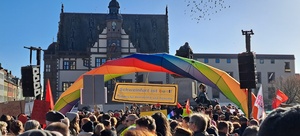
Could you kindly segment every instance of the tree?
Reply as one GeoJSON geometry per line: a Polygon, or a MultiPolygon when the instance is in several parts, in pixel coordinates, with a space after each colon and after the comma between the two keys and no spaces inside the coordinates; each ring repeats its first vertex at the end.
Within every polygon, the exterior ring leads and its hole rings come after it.
{"type": "MultiPolygon", "coordinates": [[[[287,102],[286,102],[287,104],[296,103],[300,103],[300,83],[300,75],[293,75],[295,76],[290,76],[285,78],[281,77],[275,80],[274,85],[275,89],[279,89],[286,94],[289,98],[287,102]]],[[[275,93],[274,96],[275,98],[275,93]]]]}

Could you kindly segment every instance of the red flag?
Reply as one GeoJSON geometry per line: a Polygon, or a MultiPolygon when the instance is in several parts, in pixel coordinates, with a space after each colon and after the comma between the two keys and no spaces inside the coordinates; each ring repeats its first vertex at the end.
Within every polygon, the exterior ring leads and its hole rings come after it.
{"type": "Polygon", "coordinates": [[[181,103],[177,103],[177,108],[179,109],[183,107],[179,104],[181,103]]]}
{"type": "Polygon", "coordinates": [[[47,83],[46,90],[46,94],[45,101],[48,101],[50,105],[49,106],[50,110],[53,110],[54,106],[54,104],[52,94],[50,83],[50,81],[48,78],[47,83]]]}
{"type": "Polygon", "coordinates": [[[274,109],[280,106],[280,104],[287,101],[288,100],[288,96],[285,95],[282,91],[278,89],[276,93],[276,97],[274,98],[272,106],[274,109]]]}
{"type": "Polygon", "coordinates": [[[190,108],[190,100],[188,98],[185,106],[187,115],[188,114],[189,115],[191,113],[190,108]]]}

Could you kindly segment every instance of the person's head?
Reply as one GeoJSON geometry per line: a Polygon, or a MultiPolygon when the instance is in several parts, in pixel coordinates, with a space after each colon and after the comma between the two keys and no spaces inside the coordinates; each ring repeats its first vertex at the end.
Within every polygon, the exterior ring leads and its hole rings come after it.
{"type": "Polygon", "coordinates": [[[50,111],[46,113],[46,124],[47,126],[53,122],[60,122],[62,118],[63,120],[65,117],[61,112],[57,111],[50,111]]]}
{"type": "Polygon", "coordinates": [[[69,128],[68,127],[65,123],[59,122],[55,122],[51,123],[51,124],[47,126],[45,130],[54,131],[60,132],[63,136],[70,136],[69,128]]]}
{"type": "Polygon", "coordinates": [[[3,114],[0,118],[0,121],[2,121],[6,122],[7,126],[6,124],[6,129],[9,133],[10,123],[13,119],[10,115],[3,114]]]}
{"type": "Polygon", "coordinates": [[[256,125],[254,126],[259,126],[259,122],[255,119],[251,119],[249,122],[249,126],[256,125]]]}
{"type": "Polygon", "coordinates": [[[128,130],[124,135],[125,136],[156,136],[156,135],[147,130],[139,129],[130,129],[132,130],[128,130]]]}
{"type": "Polygon", "coordinates": [[[229,132],[229,126],[227,122],[225,121],[219,121],[217,127],[217,128],[219,132],[224,132],[222,133],[228,134],[229,132]]]}
{"type": "Polygon", "coordinates": [[[111,124],[110,120],[105,120],[104,119],[103,124],[106,130],[107,129],[111,130],[111,124]]]}
{"type": "Polygon", "coordinates": [[[129,114],[126,118],[126,126],[130,126],[134,124],[135,124],[135,122],[138,118],[139,117],[135,114],[129,114]]]}
{"type": "Polygon", "coordinates": [[[110,120],[111,117],[109,113],[105,113],[103,114],[101,120],[102,118],[101,122],[103,122],[105,120],[110,120]]]}
{"type": "Polygon", "coordinates": [[[117,123],[117,118],[115,117],[111,117],[110,121],[111,123],[112,128],[113,127],[116,127],[117,123]]]}
{"type": "Polygon", "coordinates": [[[175,129],[180,125],[178,121],[174,120],[172,120],[171,122],[170,120],[170,125],[171,133],[174,134],[175,133],[175,129]]]}
{"type": "Polygon", "coordinates": [[[127,121],[126,123],[126,115],[123,115],[120,120],[123,125],[126,125],[127,121]]]}
{"type": "Polygon", "coordinates": [[[243,116],[239,118],[239,123],[242,125],[248,125],[248,121],[249,121],[247,117],[243,116]]]}
{"type": "Polygon", "coordinates": [[[200,92],[201,91],[202,92],[206,92],[206,85],[202,83],[199,85],[200,92]]]}
{"type": "Polygon", "coordinates": [[[215,105],[214,109],[215,111],[222,110],[221,107],[222,106],[218,104],[216,105],[215,105]]]}
{"type": "Polygon", "coordinates": [[[37,130],[31,129],[33,130],[29,130],[19,135],[20,136],[65,136],[59,132],[55,131],[43,130],[37,130]]]}
{"type": "Polygon", "coordinates": [[[259,129],[259,128],[260,127],[256,126],[252,125],[254,126],[248,126],[244,131],[242,135],[243,136],[257,136],[259,129]]]}
{"type": "Polygon", "coordinates": [[[65,124],[69,127],[70,125],[70,120],[66,117],[63,119],[61,119],[61,122],[65,124]]]}
{"type": "Polygon", "coordinates": [[[14,133],[12,134],[18,135],[22,133],[23,133],[24,129],[23,124],[22,122],[18,120],[15,120],[11,122],[10,128],[10,132],[14,133]]]}
{"type": "Polygon", "coordinates": [[[190,118],[191,117],[187,116],[183,118],[182,123],[182,127],[188,129],[189,125],[188,127],[188,123],[190,119],[190,118]]]}
{"type": "Polygon", "coordinates": [[[278,108],[272,111],[268,115],[262,122],[262,123],[259,128],[258,136],[280,136],[284,135],[289,136],[295,136],[300,134],[300,128],[299,130],[300,122],[300,106],[298,105],[295,106],[286,108],[278,108]]]}
{"type": "Polygon", "coordinates": [[[89,117],[92,122],[96,122],[97,121],[97,117],[94,115],[89,115],[89,117]]]}
{"type": "Polygon", "coordinates": [[[114,136],[114,132],[111,130],[106,129],[102,131],[101,132],[101,136],[114,136]]]}
{"type": "Polygon", "coordinates": [[[105,128],[103,124],[101,123],[99,123],[95,126],[94,130],[94,134],[101,135],[101,133],[105,128]]]}
{"type": "Polygon", "coordinates": [[[153,118],[154,118],[156,126],[156,132],[162,134],[162,135],[167,136],[171,134],[171,132],[169,131],[171,131],[168,119],[167,118],[162,112],[157,112],[153,114],[152,117],[153,118]]]}
{"type": "Polygon", "coordinates": [[[150,116],[144,116],[136,120],[136,128],[139,129],[146,129],[151,132],[154,133],[156,133],[156,127],[155,120],[150,116]]]}
{"type": "Polygon", "coordinates": [[[75,123],[76,122],[80,123],[79,122],[79,114],[75,112],[67,112],[66,115],[67,118],[69,119],[70,123],[73,122],[75,123]]]}
{"type": "Polygon", "coordinates": [[[5,136],[7,135],[8,131],[7,130],[7,126],[8,126],[6,122],[2,121],[0,121],[0,130],[2,135],[5,136]]]}
{"type": "Polygon", "coordinates": [[[181,127],[177,127],[175,130],[175,132],[173,136],[192,136],[192,132],[189,130],[181,127]]]}
{"type": "Polygon", "coordinates": [[[229,133],[233,133],[234,129],[233,123],[229,121],[227,121],[227,122],[229,126],[229,130],[228,131],[229,133]]]}
{"type": "Polygon", "coordinates": [[[196,132],[194,131],[198,131],[202,132],[206,131],[207,125],[207,116],[201,113],[194,113],[190,115],[189,127],[192,131],[196,132]]]}
{"type": "Polygon", "coordinates": [[[69,122],[69,129],[71,130],[73,130],[76,131],[71,133],[77,133],[75,134],[79,133],[80,129],[80,123],[79,125],[80,119],[80,117],[78,113],[74,112],[68,112],[67,111],[66,116],[69,120],[70,124],[69,122]]]}
{"type": "Polygon", "coordinates": [[[81,129],[82,127],[85,123],[86,123],[90,121],[90,119],[86,117],[84,118],[82,118],[81,121],[81,129]]]}
{"type": "Polygon", "coordinates": [[[219,115],[217,114],[213,114],[213,115],[212,119],[216,122],[217,122],[221,119],[219,119],[219,115]]]}
{"type": "Polygon", "coordinates": [[[85,132],[93,132],[94,130],[94,126],[92,121],[90,121],[86,122],[84,125],[83,123],[82,130],[85,132]]]}
{"type": "Polygon", "coordinates": [[[39,129],[40,127],[40,123],[36,120],[29,120],[25,122],[24,127],[24,131],[27,131],[33,129],[39,129]]]}

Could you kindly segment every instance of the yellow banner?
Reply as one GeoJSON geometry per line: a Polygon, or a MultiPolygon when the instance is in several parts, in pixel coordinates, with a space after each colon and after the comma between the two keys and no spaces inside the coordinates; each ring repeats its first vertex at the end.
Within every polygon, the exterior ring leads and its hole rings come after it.
{"type": "Polygon", "coordinates": [[[157,112],[162,112],[166,117],[167,115],[167,110],[158,110],[156,111],[150,111],[144,112],[140,112],[140,117],[144,116],[148,116],[146,115],[151,116],[157,112]]]}
{"type": "Polygon", "coordinates": [[[175,105],[177,104],[178,90],[178,85],[174,84],[155,84],[135,83],[117,83],[115,87],[113,96],[112,100],[114,101],[121,102],[140,103],[151,104],[156,104],[158,103],[162,105],[175,105]]]}

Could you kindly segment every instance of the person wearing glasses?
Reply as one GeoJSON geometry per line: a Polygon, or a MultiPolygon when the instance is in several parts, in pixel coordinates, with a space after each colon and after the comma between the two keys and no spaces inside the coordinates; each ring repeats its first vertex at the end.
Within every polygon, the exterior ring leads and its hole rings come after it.
{"type": "Polygon", "coordinates": [[[124,136],[125,133],[129,130],[136,128],[136,124],[135,121],[140,118],[135,114],[129,114],[126,118],[126,124],[127,128],[123,131],[122,132],[120,135],[120,136],[124,136]]]}
{"type": "Polygon", "coordinates": [[[209,135],[206,131],[208,119],[207,116],[201,113],[194,113],[190,115],[189,126],[190,130],[193,132],[193,136],[209,136],[209,135]]]}

